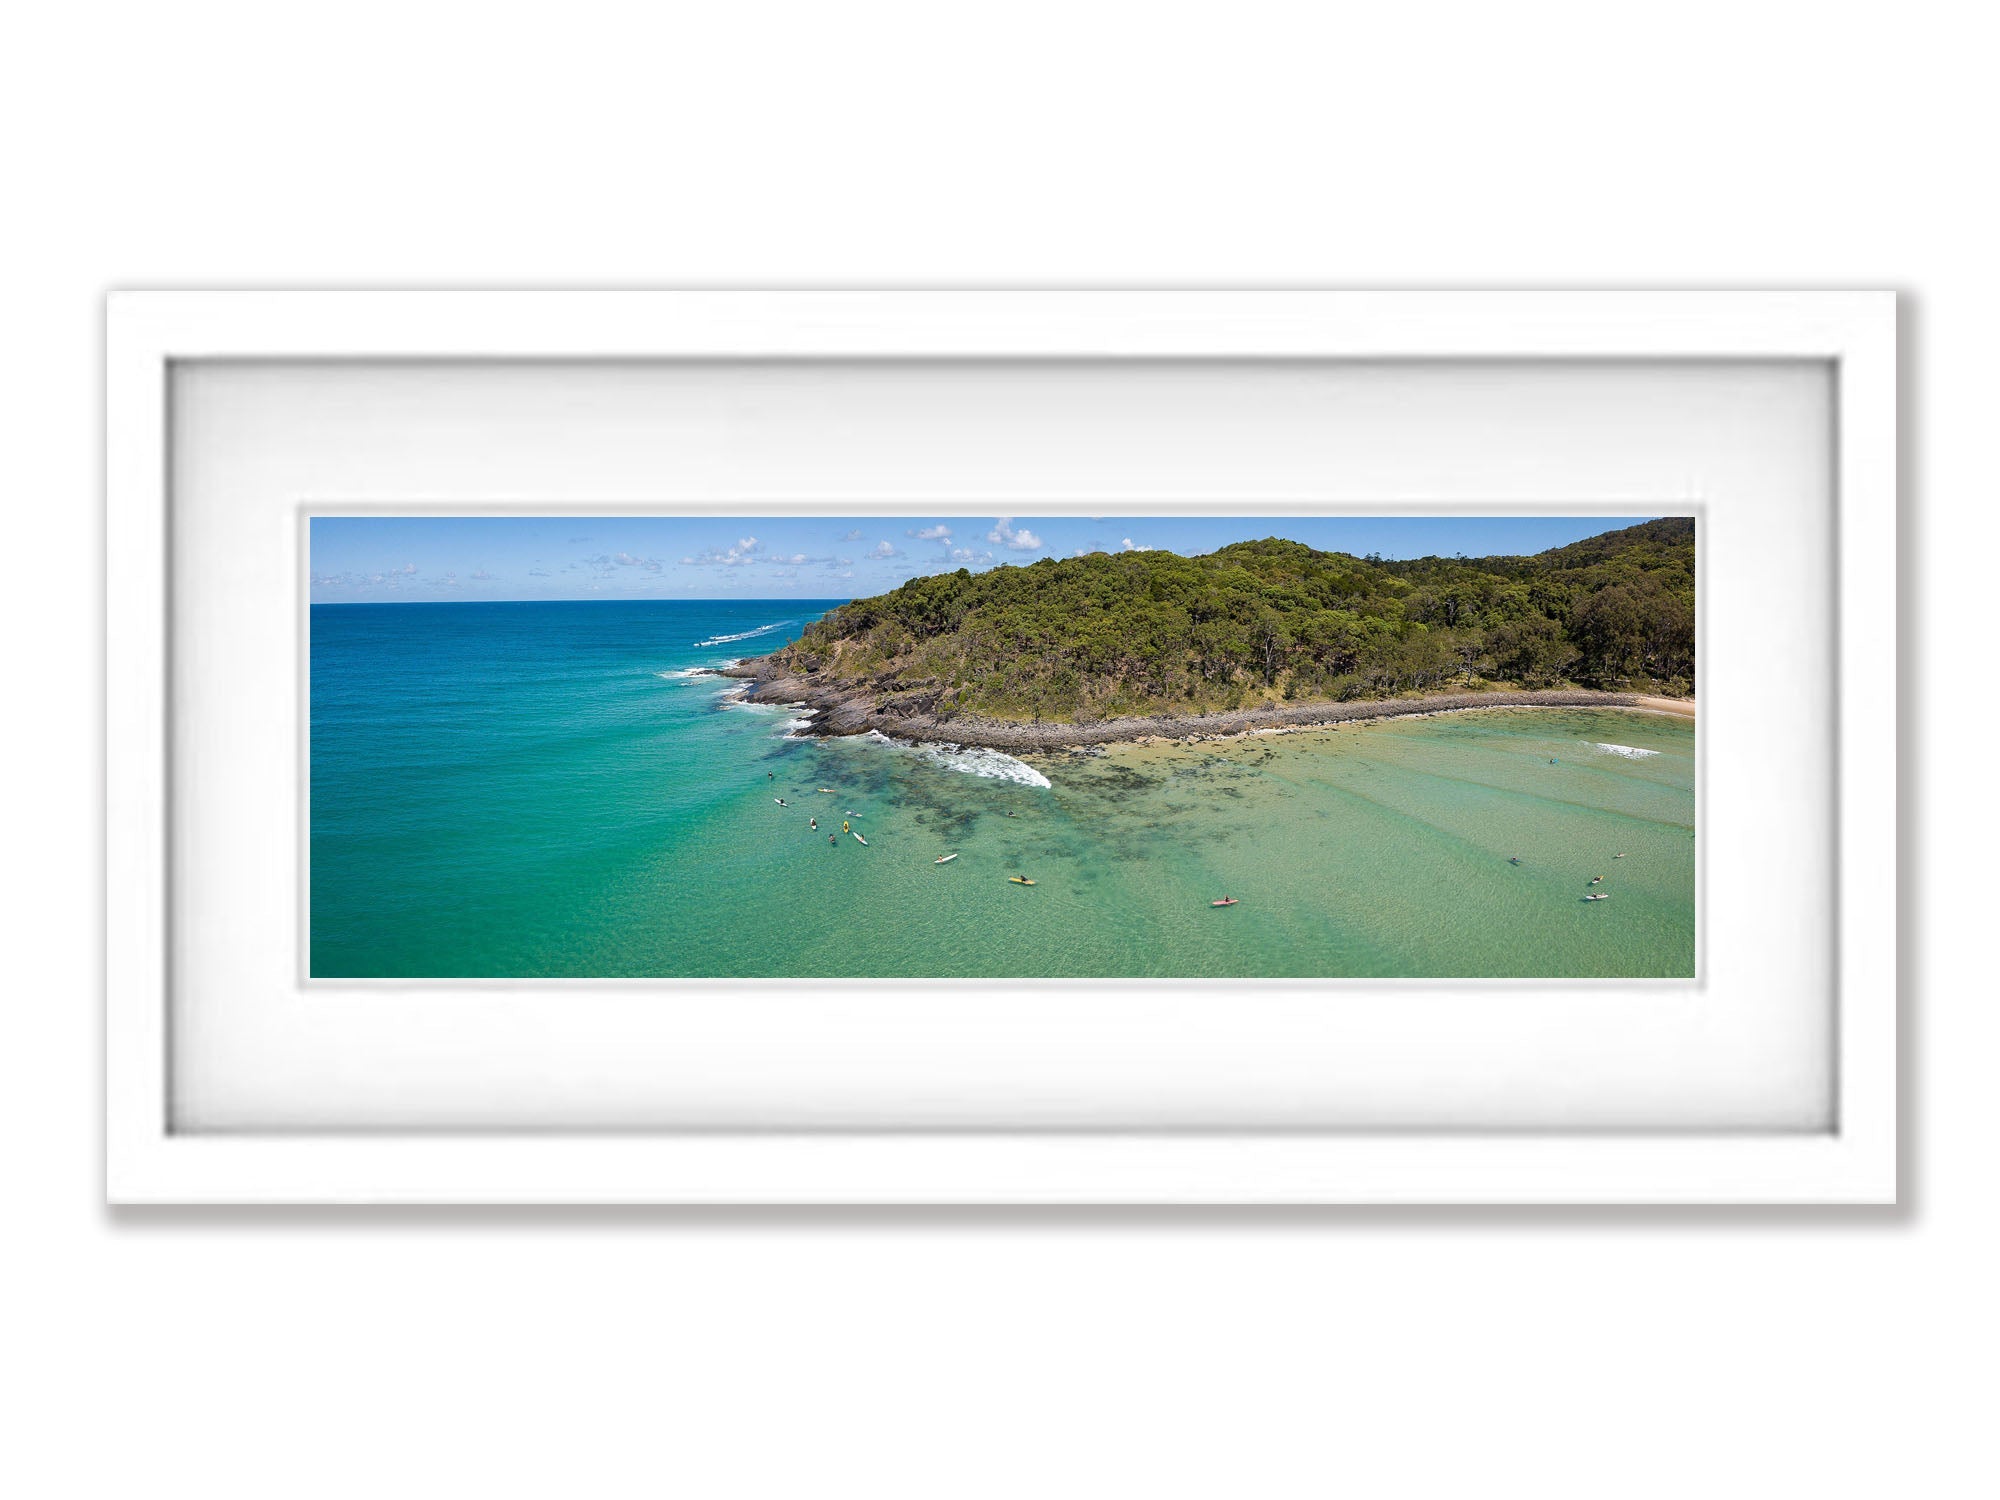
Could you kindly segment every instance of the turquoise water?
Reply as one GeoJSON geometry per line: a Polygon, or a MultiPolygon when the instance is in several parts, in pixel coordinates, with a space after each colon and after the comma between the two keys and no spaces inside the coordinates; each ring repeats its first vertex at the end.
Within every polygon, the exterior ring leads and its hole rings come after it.
{"type": "Polygon", "coordinates": [[[776,976],[1692,976],[1695,962],[1694,728],[1690,721],[1613,710],[1493,710],[1193,745],[1114,747],[1102,756],[1025,757],[797,737],[793,712],[734,702],[729,680],[693,673],[783,644],[834,601],[645,602],[314,606],[312,613],[311,972],[317,977],[776,976]],[[1581,900],[1594,874],[1612,901],[1581,900]],[[838,833],[846,813],[868,843],[838,833]]]}

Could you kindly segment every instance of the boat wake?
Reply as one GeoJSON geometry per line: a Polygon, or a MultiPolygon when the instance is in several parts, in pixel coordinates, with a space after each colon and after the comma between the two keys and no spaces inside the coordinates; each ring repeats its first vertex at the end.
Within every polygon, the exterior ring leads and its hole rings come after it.
{"type": "Polygon", "coordinates": [[[1658,755],[1660,752],[1656,750],[1594,741],[1596,748],[1604,752],[1631,759],[1640,759],[1658,755]]]}
{"type": "Polygon", "coordinates": [[[1040,789],[1049,789],[1052,785],[1048,778],[1024,762],[990,748],[944,743],[914,742],[898,740],[871,730],[865,738],[914,755],[942,768],[987,779],[1002,780],[1040,789]]]}
{"type": "Polygon", "coordinates": [[[783,620],[740,633],[718,635],[695,643],[697,648],[719,645],[752,638],[786,627],[794,623],[790,620],[783,620]]]}

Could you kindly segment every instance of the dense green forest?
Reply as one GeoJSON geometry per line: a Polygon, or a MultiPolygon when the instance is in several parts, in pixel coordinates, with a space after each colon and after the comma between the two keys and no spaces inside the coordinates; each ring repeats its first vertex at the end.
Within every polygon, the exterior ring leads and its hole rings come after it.
{"type": "Polygon", "coordinates": [[[1694,520],[1668,517],[1530,556],[1389,561],[1320,551],[1277,538],[1235,544],[1196,558],[1160,551],[1101,554],[916,578],[889,593],[836,607],[776,657],[775,667],[922,698],[935,712],[1088,721],[1120,715],[1208,711],[1298,700],[1369,698],[1487,686],[1584,687],[1691,694],[1695,672],[1694,520]]]}

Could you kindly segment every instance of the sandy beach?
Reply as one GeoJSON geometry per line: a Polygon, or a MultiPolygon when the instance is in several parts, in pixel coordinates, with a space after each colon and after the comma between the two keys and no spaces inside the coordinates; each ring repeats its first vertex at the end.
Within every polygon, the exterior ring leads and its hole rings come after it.
{"type": "Polygon", "coordinates": [[[1696,700],[1692,698],[1682,699],[1643,695],[1637,695],[1631,706],[1649,711],[1670,714],[1691,719],[1696,717],[1696,700]]]}
{"type": "Polygon", "coordinates": [[[1123,742],[1214,740],[1261,732],[1313,729],[1366,720],[1511,707],[1625,708],[1694,717],[1694,701],[1592,690],[1495,691],[1342,702],[1293,703],[1203,714],[1121,717],[1087,723],[1006,721],[968,714],[938,715],[936,694],[869,691],[776,672],[769,657],[750,659],[721,670],[723,675],[752,682],[745,696],[753,702],[802,706],[815,711],[805,732],[822,737],[878,733],[903,740],[978,746],[1019,753],[1045,752],[1123,742]]]}

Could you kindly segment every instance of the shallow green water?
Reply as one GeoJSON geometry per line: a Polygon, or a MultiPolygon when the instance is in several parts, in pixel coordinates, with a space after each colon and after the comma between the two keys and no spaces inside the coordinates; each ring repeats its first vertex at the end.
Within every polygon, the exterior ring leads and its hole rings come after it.
{"type": "Polygon", "coordinates": [[[1101,757],[958,755],[864,739],[798,739],[787,711],[731,704],[722,679],[673,675],[782,642],[816,612],[755,603],[690,604],[356,607],[314,610],[312,964],[315,976],[1692,976],[1695,960],[1694,728],[1690,721],[1620,711],[1494,710],[1188,746],[1117,746],[1101,757]],[[708,642],[770,624],[752,646],[708,642]],[[868,846],[838,833],[848,809],[868,846]],[[1594,874],[1611,901],[1581,900],[1594,874]]]}

